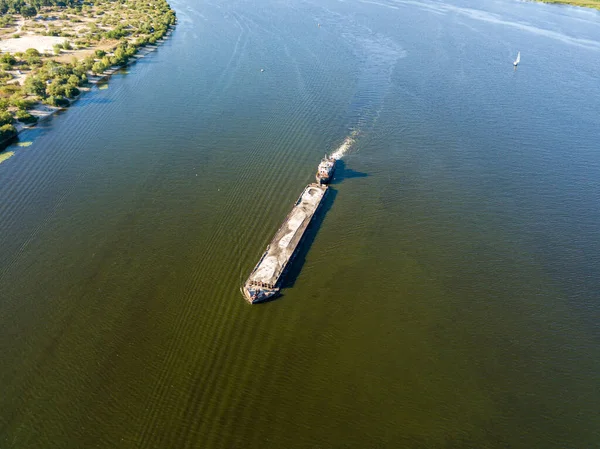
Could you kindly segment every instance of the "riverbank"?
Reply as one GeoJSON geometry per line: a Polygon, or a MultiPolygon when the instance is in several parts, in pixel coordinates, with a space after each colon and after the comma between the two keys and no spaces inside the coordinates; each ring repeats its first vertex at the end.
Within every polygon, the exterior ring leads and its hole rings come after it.
{"type": "MultiPolygon", "coordinates": [[[[54,106],[46,104],[39,100],[31,105],[27,112],[36,119],[34,123],[24,123],[17,120],[13,125],[16,133],[4,139],[0,140],[0,154],[3,154],[4,150],[18,140],[18,136],[24,131],[32,129],[40,122],[50,118],[59,111],[66,110],[75,102],[88,92],[92,90],[94,86],[107,81],[116,73],[124,68],[133,64],[139,60],[154,52],[165,42],[169,39],[174,29],[174,25],[167,29],[167,32],[153,44],[148,44],[137,47],[137,52],[130,57],[122,64],[112,66],[100,73],[95,73],[91,71],[85,73],[87,81],[85,85],[79,87],[79,94],[73,97],[68,99],[69,104],[64,107],[54,106]]],[[[9,158],[0,158],[0,163],[9,158]]]]}
{"type": "Polygon", "coordinates": [[[600,10],[600,0],[534,0],[541,3],[561,4],[589,8],[600,10]]]}
{"type": "Polygon", "coordinates": [[[39,121],[70,105],[89,86],[108,78],[120,68],[154,50],[172,30],[176,23],[176,13],[165,0],[157,0],[153,5],[140,0],[93,0],[84,4],[66,3],[55,0],[50,0],[42,6],[28,6],[17,0],[4,0],[4,4],[0,6],[0,111],[0,149],[12,141],[22,130],[30,128],[39,121]]]}

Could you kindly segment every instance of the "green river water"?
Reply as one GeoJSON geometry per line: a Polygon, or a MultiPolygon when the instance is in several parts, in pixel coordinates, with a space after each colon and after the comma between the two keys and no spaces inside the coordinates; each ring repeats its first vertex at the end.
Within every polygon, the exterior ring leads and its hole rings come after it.
{"type": "Polygon", "coordinates": [[[171,3],[180,18],[175,33],[160,49],[85,96],[70,109],[19,137],[32,145],[7,148],[15,154],[0,165],[0,448],[600,448],[600,163],[598,62],[600,55],[600,15],[595,11],[505,0],[494,2],[280,0],[215,2],[178,0],[171,3]],[[304,186],[311,181],[320,158],[348,141],[330,194],[290,272],[282,298],[264,305],[248,306],[238,290],[304,186]],[[515,71],[511,62],[521,50],[521,65],[515,71]]]}

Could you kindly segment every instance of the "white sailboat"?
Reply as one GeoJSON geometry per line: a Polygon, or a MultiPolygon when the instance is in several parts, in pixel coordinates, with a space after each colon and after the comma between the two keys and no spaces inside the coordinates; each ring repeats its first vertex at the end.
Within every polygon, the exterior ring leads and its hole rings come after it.
{"type": "Polygon", "coordinates": [[[519,51],[516,59],[513,63],[514,66],[516,67],[520,62],[520,51],[519,51]]]}

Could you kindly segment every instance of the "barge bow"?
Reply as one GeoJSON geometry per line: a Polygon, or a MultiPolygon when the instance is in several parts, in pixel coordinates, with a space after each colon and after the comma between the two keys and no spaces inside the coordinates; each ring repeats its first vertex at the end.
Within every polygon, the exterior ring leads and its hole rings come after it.
{"type": "Polygon", "coordinates": [[[313,217],[317,211],[328,189],[326,185],[314,183],[307,185],[283,223],[276,233],[242,288],[242,292],[247,301],[253,304],[273,299],[280,294],[281,281],[313,217]]]}

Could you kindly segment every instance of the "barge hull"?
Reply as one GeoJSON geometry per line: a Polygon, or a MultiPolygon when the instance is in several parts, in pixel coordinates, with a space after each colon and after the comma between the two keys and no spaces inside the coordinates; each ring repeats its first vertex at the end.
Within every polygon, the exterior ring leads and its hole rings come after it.
{"type": "Polygon", "coordinates": [[[293,257],[313,217],[317,211],[328,190],[327,186],[314,183],[307,185],[273,238],[242,288],[242,292],[247,300],[251,303],[263,302],[275,298],[280,292],[280,284],[286,269],[293,257]]]}

